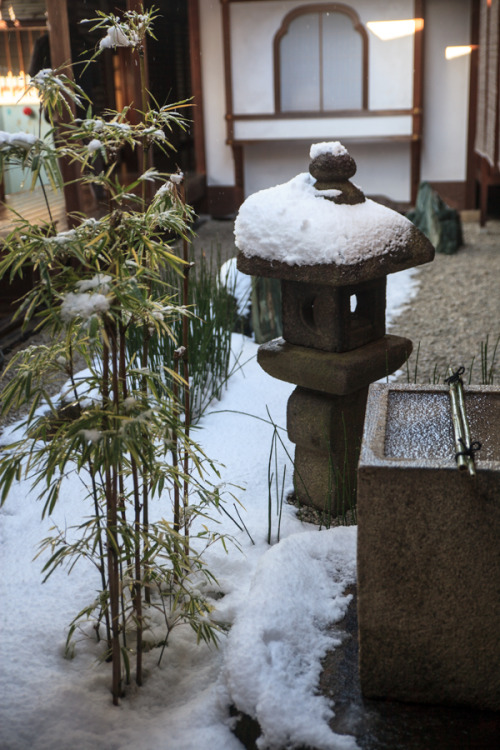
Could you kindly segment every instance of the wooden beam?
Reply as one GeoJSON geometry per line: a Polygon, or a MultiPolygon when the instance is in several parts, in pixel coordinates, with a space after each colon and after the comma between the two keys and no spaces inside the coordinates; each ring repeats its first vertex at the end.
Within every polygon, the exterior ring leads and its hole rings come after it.
{"type": "Polygon", "coordinates": [[[416,19],[422,19],[422,24],[415,29],[414,40],[414,68],[413,91],[413,119],[411,151],[410,176],[410,188],[411,202],[415,204],[421,177],[422,126],[423,122],[424,51],[425,13],[425,0],[415,0],[414,11],[416,19]]]}
{"type": "Polygon", "coordinates": [[[199,0],[188,0],[189,47],[190,59],[191,88],[194,106],[193,111],[193,129],[195,156],[195,171],[200,174],[206,174],[206,159],[204,125],[203,91],[202,86],[201,59],[200,19],[199,10],[199,0]]]}
{"type": "Polygon", "coordinates": [[[231,42],[231,24],[229,3],[228,0],[220,0],[222,7],[222,21],[223,43],[224,63],[226,110],[227,142],[232,148],[234,167],[235,191],[234,191],[238,207],[243,202],[244,196],[244,151],[242,145],[234,145],[234,115],[233,92],[232,67],[231,42]]]}
{"type": "MultiPolygon", "coordinates": [[[[70,65],[72,61],[68,18],[66,0],[46,0],[46,4],[48,24],[50,40],[51,64],[54,69],[64,65],[70,65]]],[[[67,75],[72,77],[71,68],[64,71],[67,75]]]]}
{"type": "Polygon", "coordinates": [[[467,146],[467,161],[465,207],[468,209],[476,208],[476,162],[474,149],[476,133],[478,86],[479,54],[478,48],[479,42],[479,32],[480,0],[472,0],[471,5],[471,28],[470,43],[472,48],[470,58],[469,81],[469,100],[468,123],[467,146]]]}
{"type": "MultiPolygon", "coordinates": [[[[72,60],[71,51],[68,16],[66,0],[46,0],[46,5],[50,44],[51,64],[53,69],[63,66],[70,66],[72,60]]],[[[77,180],[80,173],[76,164],[70,164],[69,160],[61,159],[59,163],[65,185],[64,190],[66,209],[67,214],[79,211],[81,207],[81,201],[79,188],[77,180]]],[[[68,77],[73,77],[71,67],[67,67],[64,71],[68,77]]],[[[68,218],[68,223],[72,225],[77,222],[68,218]]]]}
{"type": "Polygon", "coordinates": [[[221,0],[222,8],[222,22],[223,44],[224,66],[225,90],[226,111],[227,143],[231,144],[234,138],[233,111],[233,93],[231,49],[230,12],[227,0],[221,0]]]}
{"type": "MultiPolygon", "coordinates": [[[[143,110],[143,92],[141,84],[141,79],[139,66],[136,62],[136,58],[131,54],[129,49],[124,49],[125,66],[127,70],[128,80],[128,92],[130,99],[127,103],[134,102],[134,109],[143,110]]],[[[126,7],[127,11],[135,11],[139,13],[142,11],[143,0],[127,0],[126,7]]],[[[146,38],[143,52],[144,56],[144,60],[146,83],[146,89],[149,89],[148,61],[147,50],[147,38],[146,38]]],[[[139,121],[139,116],[129,118],[135,122],[139,121]]]]}
{"type": "MultiPolygon", "coordinates": [[[[138,124],[144,118],[140,113],[149,107],[149,80],[147,46],[147,36],[142,52],[133,52],[128,48],[119,48],[119,53],[121,60],[120,68],[122,72],[125,98],[125,105],[134,104],[128,114],[128,118],[132,124],[138,124]],[[145,89],[142,89],[140,68],[138,61],[138,54],[143,55],[143,60],[145,76],[145,89]]],[[[142,173],[143,155],[143,146],[138,146],[134,152],[135,158],[133,159],[132,170],[137,174],[142,173]]],[[[143,0],[126,0],[126,11],[142,12],[143,0]]],[[[146,156],[146,169],[153,166],[153,156],[152,149],[148,149],[146,156]]],[[[149,180],[146,184],[147,201],[151,199],[153,193],[152,184],[149,180]]]]}

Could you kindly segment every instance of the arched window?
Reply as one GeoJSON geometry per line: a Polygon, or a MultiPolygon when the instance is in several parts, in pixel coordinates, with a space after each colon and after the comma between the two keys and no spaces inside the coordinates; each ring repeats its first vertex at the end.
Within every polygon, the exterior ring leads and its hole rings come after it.
{"type": "Polygon", "coordinates": [[[275,104],[277,112],[304,112],[309,111],[328,112],[342,110],[359,110],[367,108],[367,66],[368,36],[355,11],[347,6],[340,4],[319,4],[300,7],[288,13],[274,39],[275,89],[275,104]]]}

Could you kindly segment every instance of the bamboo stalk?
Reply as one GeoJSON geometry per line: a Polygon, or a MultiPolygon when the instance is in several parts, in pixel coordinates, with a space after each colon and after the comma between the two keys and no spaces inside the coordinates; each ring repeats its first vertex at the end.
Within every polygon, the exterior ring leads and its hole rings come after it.
{"type": "MultiPolygon", "coordinates": [[[[114,580],[112,596],[110,591],[110,596],[112,600],[113,642],[113,697],[119,698],[121,689],[121,656],[119,642],[119,626],[118,619],[120,615],[119,597],[121,588],[120,583],[121,578],[120,571],[118,528],[118,510],[119,502],[118,477],[121,473],[119,464],[112,467],[112,489],[110,515],[111,519],[109,533],[114,539],[114,543],[111,544],[112,562],[114,580]],[[118,641],[117,645],[114,640],[118,641]]],[[[119,395],[118,390],[118,359],[117,346],[116,325],[109,326],[111,350],[111,383],[113,394],[113,402],[116,420],[118,412],[119,395]]]]}
{"type": "MultiPolygon", "coordinates": [[[[471,438],[465,407],[465,403],[463,387],[460,380],[457,386],[457,397],[460,415],[463,428],[464,444],[469,451],[471,447],[471,438]]],[[[476,473],[474,463],[473,457],[469,454],[467,457],[467,468],[470,476],[475,476],[476,473]]]]}
{"type": "MultiPolygon", "coordinates": [[[[134,575],[135,580],[134,587],[133,606],[135,611],[136,625],[136,682],[138,686],[142,685],[143,679],[142,656],[143,624],[141,570],[141,514],[142,508],[140,499],[138,473],[135,458],[130,456],[133,485],[134,507],[134,575]]],[[[126,379],[125,334],[124,326],[120,322],[119,331],[119,341],[118,364],[114,358],[113,363],[118,369],[116,380],[113,381],[116,395],[115,400],[118,412],[120,389],[124,400],[127,396],[128,392],[126,379]]],[[[127,563],[131,562],[128,558],[127,550],[127,563]]],[[[119,478],[122,479],[122,471],[119,478]]]]}
{"type": "Polygon", "coordinates": [[[112,637],[112,686],[113,704],[118,706],[121,695],[121,654],[119,638],[120,627],[119,622],[120,613],[119,598],[119,575],[118,552],[117,523],[117,475],[116,470],[106,469],[106,486],[108,502],[108,513],[107,517],[108,529],[108,560],[112,637]]]}
{"type": "MultiPolygon", "coordinates": [[[[183,376],[185,381],[184,388],[184,416],[185,420],[184,424],[185,438],[186,442],[185,447],[183,464],[184,472],[184,489],[183,493],[184,519],[185,553],[187,557],[189,554],[189,530],[187,509],[189,504],[189,458],[188,443],[190,428],[190,416],[191,406],[190,401],[188,336],[189,332],[189,320],[185,314],[182,321],[183,349],[183,376]]],[[[189,275],[192,265],[189,261],[189,251],[187,239],[183,238],[183,258],[184,262],[183,275],[183,305],[186,309],[189,303],[189,275]]],[[[180,193],[182,202],[184,209],[184,218],[186,218],[186,196],[184,182],[180,184],[180,193]]]]}
{"type": "MultiPolygon", "coordinates": [[[[124,401],[127,397],[128,393],[126,379],[126,353],[125,328],[121,322],[118,328],[119,341],[118,352],[119,357],[118,366],[118,378],[119,390],[121,387],[121,396],[124,401]]],[[[119,494],[122,499],[121,506],[121,515],[125,528],[127,524],[125,489],[123,475],[120,471],[119,480],[119,494]]],[[[127,565],[130,569],[132,562],[128,546],[124,549],[127,565]]]]}
{"type": "Polygon", "coordinates": [[[173,396],[173,406],[175,413],[174,424],[172,438],[172,463],[174,470],[174,532],[180,532],[180,494],[178,468],[179,462],[179,437],[177,427],[179,415],[179,386],[177,377],[179,373],[179,360],[182,355],[182,347],[174,351],[174,369],[175,375],[172,388],[173,396]]]}
{"type": "Polygon", "coordinates": [[[142,672],[142,658],[143,624],[142,601],[141,570],[141,507],[136,493],[134,491],[135,499],[135,532],[134,536],[135,552],[135,573],[134,596],[134,606],[136,617],[136,684],[141,687],[143,681],[142,672]]]}
{"type": "Polygon", "coordinates": [[[463,385],[460,375],[462,374],[464,368],[460,368],[454,375],[450,367],[447,380],[449,386],[449,392],[451,408],[455,447],[455,455],[457,466],[461,471],[466,470],[470,476],[476,476],[474,461],[471,452],[472,446],[469,427],[466,412],[463,385]]]}
{"type": "MultiPolygon", "coordinates": [[[[149,474],[147,462],[144,460],[142,468],[142,522],[144,531],[147,533],[149,526],[149,474]]],[[[145,328],[142,355],[142,367],[147,369],[149,360],[149,333],[145,328]]],[[[146,375],[143,375],[141,389],[145,400],[147,400],[148,387],[146,375]]],[[[146,603],[150,604],[150,591],[148,586],[145,591],[145,597],[146,603]]],[[[147,545],[145,543],[144,550],[146,554],[147,545]]],[[[136,532],[139,533],[139,528],[136,532]]]]}
{"type": "MultiPolygon", "coordinates": [[[[96,519],[97,539],[99,554],[99,564],[98,568],[100,574],[103,593],[108,589],[105,572],[105,557],[102,539],[101,514],[98,501],[98,493],[93,462],[89,456],[88,463],[92,486],[92,492],[94,504],[94,510],[96,519]]],[[[111,646],[111,631],[109,610],[106,605],[104,612],[108,650],[111,646]]]]}
{"type": "MultiPolygon", "coordinates": [[[[114,470],[108,465],[105,471],[107,554],[109,594],[109,600],[111,616],[111,647],[112,669],[112,686],[113,704],[118,706],[121,695],[121,656],[119,638],[119,577],[118,554],[117,525],[117,482],[116,469],[114,470]]],[[[110,373],[109,360],[110,356],[109,343],[109,326],[106,326],[103,344],[103,360],[102,383],[103,408],[105,412],[109,409],[110,379],[110,373]]]]}
{"type": "MultiPolygon", "coordinates": [[[[142,522],[146,539],[149,526],[149,490],[148,467],[143,461],[142,472],[142,522]]],[[[142,116],[143,122],[149,103],[149,93],[147,87],[147,82],[144,45],[138,51],[140,73],[142,116]]],[[[142,367],[147,369],[149,357],[149,345],[150,333],[145,325],[142,353],[142,367]]],[[[140,156],[142,163],[142,175],[147,171],[149,153],[147,137],[143,136],[140,156]]],[[[148,186],[148,181],[142,179],[141,188],[141,208],[144,213],[146,205],[148,186]]],[[[143,375],[141,388],[146,401],[148,392],[147,377],[143,375]]],[[[141,667],[139,671],[139,653],[143,651],[138,641],[137,652],[137,673],[142,672],[142,655],[141,658],[141,667]]],[[[140,517],[138,517],[136,507],[136,533],[140,539],[140,517]]],[[[145,603],[150,604],[151,599],[149,585],[145,590],[145,603]]],[[[144,542],[144,559],[146,556],[148,543],[144,542]]],[[[138,685],[142,684],[142,676],[141,682],[137,679],[138,685]]],[[[148,282],[149,292],[152,285],[148,282]]],[[[142,628],[141,630],[141,644],[142,642],[142,628]]]]}
{"type": "Polygon", "coordinates": [[[464,435],[459,403],[459,399],[456,384],[450,384],[449,393],[451,405],[453,429],[454,433],[455,453],[458,470],[464,470],[468,468],[466,457],[463,453],[464,442],[464,435]]]}

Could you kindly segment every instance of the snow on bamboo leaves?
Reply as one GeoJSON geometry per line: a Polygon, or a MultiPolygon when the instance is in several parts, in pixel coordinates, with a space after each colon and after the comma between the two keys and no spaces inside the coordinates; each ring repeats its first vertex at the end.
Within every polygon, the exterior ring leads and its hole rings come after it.
{"type": "MultiPolygon", "coordinates": [[[[174,625],[187,622],[203,640],[216,642],[218,626],[210,619],[210,607],[201,595],[203,581],[215,584],[202,556],[202,550],[220,539],[206,528],[190,533],[190,527],[201,512],[206,519],[221,500],[219,493],[205,478],[205,468],[213,465],[189,436],[189,424],[182,412],[189,403],[188,375],[175,373],[175,363],[168,369],[169,381],[153,367],[149,344],[152,336],[175,339],[172,322],[190,316],[185,300],[179,300],[165,281],[165,268],[181,273],[189,266],[165,238],[182,236],[185,256],[193,211],[185,204],[181,175],[162,173],[147,167],[147,153],[152,144],[169,149],[168,131],[186,124],[179,111],[187,102],[150,108],[146,100],[136,124],[128,121],[129,108],[94,117],[90,106],[86,118],[60,125],[56,145],[48,147],[42,138],[4,137],[0,146],[1,165],[11,161],[32,169],[37,179],[41,166],[65,157],[81,165],[83,182],[99,185],[107,196],[108,210],[99,220],[77,215],[73,229],[57,233],[52,222],[38,227],[21,218],[6,240],[0,267],[0,275],[11,280],[29,264],[39,279],[18,305],[17,316],[27,322],[34,318],[49,335],[49,344],[30,347],[14,357],[8,367],[15,373],[2,390],[0,414],[22,405],[29,407],[24,434],[5,447],[0,460],[0,491],[3,504],[15,479],[26,473],[39,492],[45,515],[64,502],[67,476],[77,473],[85,489],[82,502],[89,503],[87,521],[76,528],[55,529],[41,544],[46,578],[63,565],[71,569],[78,559],[92,562],[101,581],[95,601],[78,613],[70,627],[68,644],[76,630],[96,635],[102,646],[101,658],[112,662],[112,702],[118,704],[132,678],[132,661],[135,657],[135,682],[142,685],[144,648],[164,647],[174,625]],[[117,174],[118,153],[125,144],[144,153],[142,175],[123,186],[117,174]],[[69,377],[59,405],[50,396],[50,380],[63,369],[69,377]],[[146,202],[146,184],[154,182],[155,191],[146,202]],[[77,374],[75,361],[83,361],[86,370],[77,374]],[[188,493],[202,499],[187,506],[188,493]],[[98,168],[98,155],[105,166],[98,168]]],[[[156,12],[152,9],[115,16],[98,13],[91,23],[105,34],[93,57],[108,47],[127,42],[128,54],[138,55],[142,75],[142,49],[156,12]]],[[[59,71],[44,70],[33,79],[50,122],[55,122],[64,110],[81,101],[82,91],[59,71]]]]}

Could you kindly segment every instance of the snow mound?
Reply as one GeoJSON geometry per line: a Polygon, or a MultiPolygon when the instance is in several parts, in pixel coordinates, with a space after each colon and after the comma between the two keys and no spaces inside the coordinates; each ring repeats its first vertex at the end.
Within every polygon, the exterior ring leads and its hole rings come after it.
{"type": "Polygon", "coordinates": [[[355,582],[356,527],[339,527],[334,529],[294,534],[269,549],[260,559],[245,603],[238,613],[229,635],[225,656],[224,679],[228,702],[258,721],[263,733],[257,742],[260,748],[296,747],[306,745],[322,750],[351,750],[357,746],[353,736],[333,734],[327,723],[333,714],[327,698],[317,693],[322,657],[342,641],[329,626],[343,619],[352,596],[344,594],[346,586],[355,582]]]}

